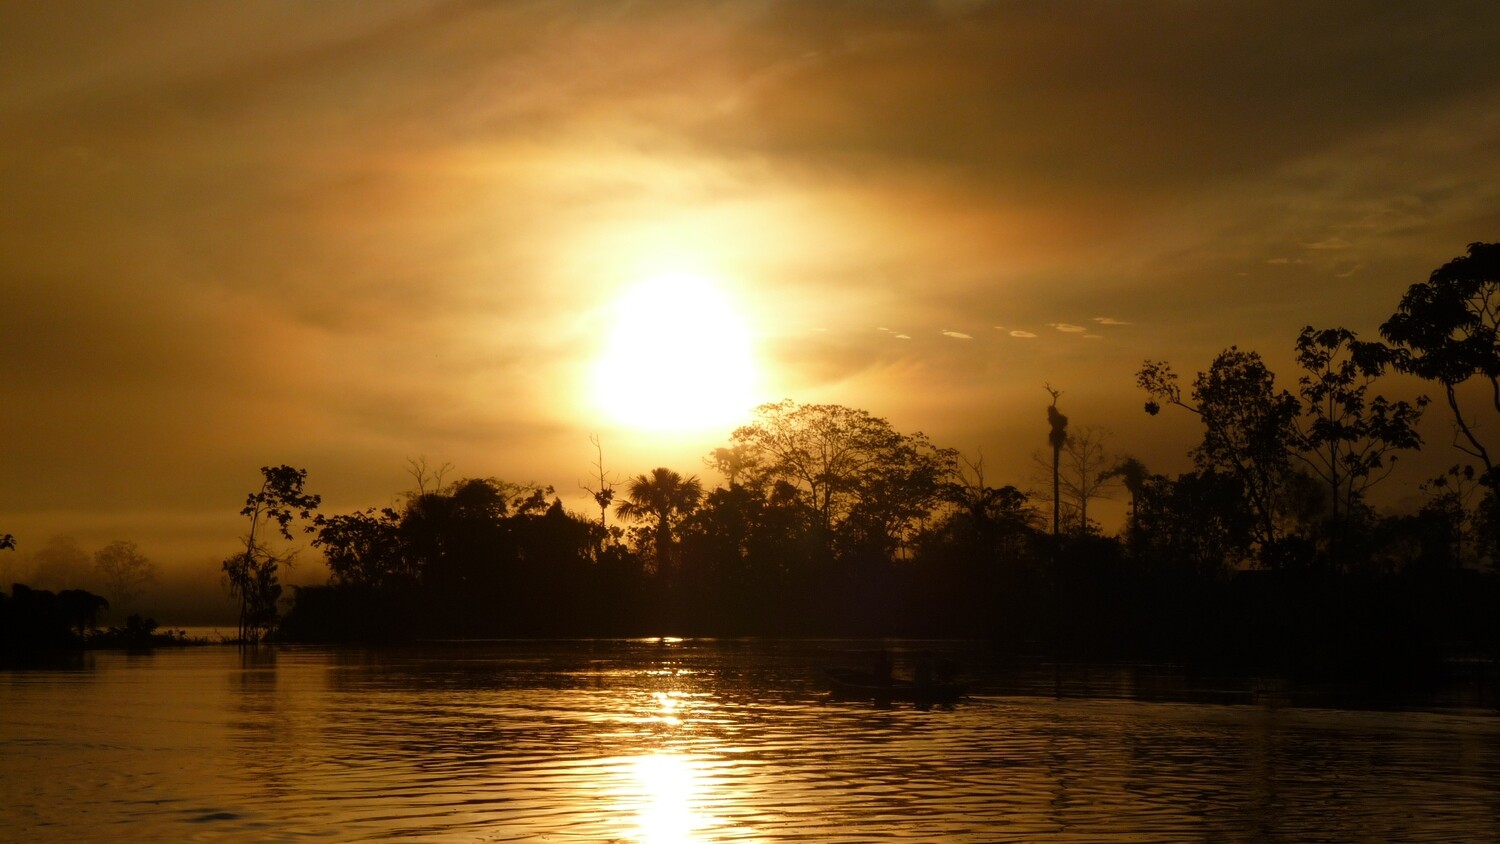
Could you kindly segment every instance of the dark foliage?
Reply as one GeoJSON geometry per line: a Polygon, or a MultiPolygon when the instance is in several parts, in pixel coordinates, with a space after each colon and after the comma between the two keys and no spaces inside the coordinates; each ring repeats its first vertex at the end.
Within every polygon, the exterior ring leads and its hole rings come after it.
{"type": "Polygon", "coordinates": [[[34,589],[19,583],[13,584],[9,595],[0,592],[0,656],[14,656],[48,651],[78,649],[83,647],[86,633],[95,627],[98,617],[110,604],[102,597],[77,588],[56,592],[34,589]]]}

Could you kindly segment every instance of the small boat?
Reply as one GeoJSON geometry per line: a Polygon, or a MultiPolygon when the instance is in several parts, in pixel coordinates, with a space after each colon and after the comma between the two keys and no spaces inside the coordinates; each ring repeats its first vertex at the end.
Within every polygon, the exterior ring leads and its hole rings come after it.
{"type": "Polygon", "coordinates": [[[826,671],[831,697],[838,700],[870,700],[878,702],[913,702],[920,705],[949,704],[956,702],[963,695],[963,689],[959,684],[949,681],[933,681],[918,683],[908,680],[878,676],[869,672],[847,669],[832,668],[826,671]]]}

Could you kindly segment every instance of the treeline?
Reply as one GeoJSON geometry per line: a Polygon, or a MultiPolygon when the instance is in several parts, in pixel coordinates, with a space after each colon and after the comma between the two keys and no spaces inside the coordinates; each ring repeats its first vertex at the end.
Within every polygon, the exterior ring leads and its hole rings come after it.
{"type": "Polygon", "coordinates": [[[16,583],[11,585],[9,592],[0,591],[0,665],[37,656],[101,647],[146,648],[162,645],[180,645],[189,643],[183,630],[158,632],[158,622],[134,613],[121,625],[101,629],[98,624],[100,616],[109,608],[109,602],[101,596],[82,589],[67,589],[56,592],[16,583]]]}
{"type": "MultiPolygon", "coordinates": [[[[1171,407],[1200,417],[1204,437],[1191,451],[1195,471],[1173,477],[1153,473],[1136,459],[1106,456],[1095,429],[1070,429],[1053,393],[1041,465],[1052,471],[1040,494],[988,483],[983,465],[859,410],[837,405],[768,404],[706,459],[725,482],[708,490],[697,477],[663,467],[620,484],[609,484],[600,459],[597,518],[566,511],[551,489],[475,477],[410,494],[400,507],[312,517],[298,470],[270,468],[261,494],[281,488],[285,502],[249,501],[251,564],[258,505],[285,527],[299,507],[333,574],[328,586],[300,588],[279,632],[287,638],[380,640],[430,636],[641,635],[899,635],[988,637],[1005,647],[1046,656],[1175,659],[1204,663],[1370,671],[1421,670],[1457,656],[1500,656],[1500,519],[1496,469],[1463,400],[1470,378],[1500,395],[1500,341],[1491,302],[1500,279],[1500,246],[1478,243],[1408,291],[1382,330],[1384,342],[1362,340],[1346,328],[1304,329],[1296,341],[1297,390],[1283,390],[1257,353],[1230,347],[1184,389],[1170,364],[1148,360],[1137,375],[1152,414],[1171,407]],[[1467,459],[1423,486],[1429,502],[1415,513],[1381,514],[1366,499],[1401,456],[1423,446],[1416,427],[1429,401],[1392,401],[1374,392],[1377,381],[1392,370],[1416,374],[1440,387],[1467,459]],[[1113,482],[1130,498],[1125,529],[1109,537],[1087,516],[1089,503],[1113,482]]],[[[247,619],[250,637],[274,623],[278,585],[247,619]]],[[[254,594],[256,577],[246,575],[241,594],[254,594]]]]}
{"type": "Polygon", "coordinates": [[[416,465],[417,487],[398,506],[324,515],[302,469],[268,466],[241,511],[250,524],[242,548],[222,563],[232,594],[239,598],[242,640],[395,641],[417,638],[639,635],[873,635],[982,637],[1009,651],[1047,658],[1167,659],[1207,666],[1411,676],[1466,658],[1500,658],[1500,475],[1482,434],[1500,421],[1500,244],[1476,244],[1406,292],[1375,342],[1342,328],[1304,328],[1295,341],[1296,389],[1284,389],[1256,352],[1230,347],[1184,386],[1168,362],[1145,361],[1138,374],[1148,413],[1189,412],[1203,424],[1191,472],[1167,477],[1126,455],[1111,455],[1100,430],[1071,424],[1050,384],[1051,406],[1038,407],[1039,478],[1026,486],[990,482],[984,465],[861,410],[830,404],[768,403],[704,460],[723,482],[709,489],[697,476],[664,467],[615,483],[599,457],[594,513],[569,512],[550,487],[474,477],[451,482],[416,465]],[[1367,498],[1397,461],[1423,447],[1417,426],[1431,402],[1387,399],[1376,387],[1392,371],[1429,381],[1454,425],[1460,462],[1422,485],[1428,501],[1414,513],[1380,513],[1367,498]],[[287,560],[266,538],[290,539],[304,529],[330,568],[330,582],[284,596],[278,573],[287,560]],[[1107,536],[1090,516],[1090,504],[1112,485],[1130,500],[1124,528],[1107,536]]]}

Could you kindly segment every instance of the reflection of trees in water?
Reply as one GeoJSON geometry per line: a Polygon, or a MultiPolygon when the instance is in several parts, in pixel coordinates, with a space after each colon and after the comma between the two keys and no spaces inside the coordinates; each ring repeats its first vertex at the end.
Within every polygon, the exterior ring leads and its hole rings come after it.
{"type": "MultiPolygon", "coordinates": [[[[337,838],[661,840],[878,840],[882,837],[954,841],[1136,838],[1140,840],[1238,840],[1264,829],[1267,840],[1377,840],[1385,827],[1398,839],[1481,840],[1490,822],[1498,748],[1485,720],[1402,713],[1157,703],[1108,697],[1054,698],[1048,678],[1043,696],[1005,691],[982,644],[938,643],[943,656],[960,660],[982,692],[947,711],[828,702],[809,680],[823,664],[857,664],[873,643],[816,641],[475,643],[375,651],[289,650],[244,658],[227,650],[212,672],[199,659],[175,679],[160,658],[142,668],[175,694],[170,716],[200,733],[182,746],[211,753],[188,784],[170,763],[151,773],[160,795],[191,794],[193,833],[244,838],[302,834],[337,838]],[[252,715],[276,732],[245,728],[252,715]]],[[[90,675],[89,682],[122,684],[72,699],[139,712],[161,689],[141,689],[137,674],[113,670],[90,675]]],[[[1091,677],[1099,695],[1143,695],[1170,684],[1138,667],[1105,666],[1091,677]]],[[[93,818],[169,816],[181,825],[181,800],[143,806],[90,794],[80,800],[93,818]]],[[[890,641],[900,671],[933,642],[890,641]]],[[[1065,670],[1065,693],[1090,694],[1087,668],[1065,670]]],[[[128,732],[133,747],[164,731],[128,732]]]]}

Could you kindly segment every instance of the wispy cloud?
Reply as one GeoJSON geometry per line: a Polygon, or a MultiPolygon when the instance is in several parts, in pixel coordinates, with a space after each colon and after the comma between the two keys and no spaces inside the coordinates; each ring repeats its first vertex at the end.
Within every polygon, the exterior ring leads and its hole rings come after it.
{"type": "Polygon", "coordinates": [[[969,340],[973,339],[971,335],[961,332],[946,329],[941,332],[944,336],[964,340],[969,340]]]}
{"type": "Polygon", "coordinates": [[[1304,248],[1315,250],[1336,250],[1349,248],[1353,245],[1343,238],[1333,237],[1321,241],[1303,244],[1304,248]]]}
{"type": "Polygon", "coordinates": [[[1335,277],[1340,278],[1349,278],[1363,268],[1364,264],[1355,264],[1346,271],[1335,273],[1335,277]]]}
{"type": "Polygon", "coordinates": [[[1031,339],[1038,337],[1035,333],[1023,330],[1013,330],[1008,333],[1012,338],[1031,339]]]}
{"type": "Polygon", "coordinates": [[[1049,326],[1061,332],[1070,333],[1083,333],[1088,330],[1085,326],[1068,323],[1048,323],[1049,326]]]}
{"type": "Polygon", "coordinates": [[[897,333],[893,334],[894,339],[908,340],[912,339],[909,335],[902,333],[897,333]]]}
{"type": "Polygon", "coordinates": [[[1134,325],[1130,322],[1109,317],[1096,317],[1092,320],[1100,325],[1113,326],[1119,326],[1134,325]]]}

